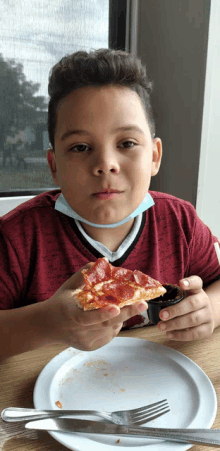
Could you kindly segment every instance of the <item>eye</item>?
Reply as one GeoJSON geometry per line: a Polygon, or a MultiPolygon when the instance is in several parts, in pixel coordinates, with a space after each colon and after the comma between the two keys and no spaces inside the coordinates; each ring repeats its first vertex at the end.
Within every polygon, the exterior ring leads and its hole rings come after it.
{"type": "MultiPolygon", "coordinates": [[[[77,145],[70,147],[69,150],[71,152],[84,153],[86,147],[87,149],[90,147],[84,144],[77,144],[77,145]]],[[[130,145],[125,147],[128,148],[134,148],[132,147],[138,145],[132,141],[126,140],[128,141],[124,141],[121,145],[128,144],[128,143],[133,145],[132,146],[130,145]]]]}
{"type": "Polygon", "coordinates": [[[78,145],[70,147],[69,150],[69,151],[73,152],[71,151],[75,152],[82,153],[85,151],[81,148],[88,148],[88,146],[84,144],[78,144],[78,145]],[[79,150],[75,150],[78,148],[79,150]],[[79,149],[80,147],[81,149],[79,149]]]}
{"type": "MultiPolygon", "coordinates": [[[[137,145],[137,144],[133,142],[128,140],[129,141],[126,141],[122,143],[123,145],[127,143],[133,144],[133,146],[128,146],[128,148],[132,148],[132,147],[137,145]]],[[[126,145],[126,147],[127,147],[127,146],[126,145]]]]}

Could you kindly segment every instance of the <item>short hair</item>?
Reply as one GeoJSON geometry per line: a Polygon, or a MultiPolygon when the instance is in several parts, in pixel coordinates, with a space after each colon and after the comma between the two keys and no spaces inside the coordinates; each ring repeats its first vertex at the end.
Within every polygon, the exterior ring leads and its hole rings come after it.
{"type": "Polygon", "coordinates": [[[54,149],[54,139],[56,127],[56,112],[58,103],[71,92],[79,88],[89,86],[102,86],[113,85],[127,87],[134,91],[139,95],[149,127],[152,139],[155,135],[155,121],[150,97],[153,90],[153,81],[149,81],[146,72],[146,68],[138,57],[122,50],[117,50],[105,48],[91,51],[89,53],[85,51],[78,51],[70,55],[64,57],[51,69],[49,78],[48,91],[50,98],[48,108],[48,129],[50,144],[54,149]]]}

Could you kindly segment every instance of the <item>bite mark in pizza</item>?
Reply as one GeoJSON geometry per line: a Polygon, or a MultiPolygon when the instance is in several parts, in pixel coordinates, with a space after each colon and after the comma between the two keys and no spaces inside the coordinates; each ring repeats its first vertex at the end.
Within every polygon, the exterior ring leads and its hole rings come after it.
{"type": "Polygon", "coordinates": [[[74,293],[77,305],[82,309],[87,310],[92,310],[101,308],[110,305],[116,305],[120,308],[126,305],[134,304],[142,300],[147,301],[155,298],[164,294],[166,290],[159,281],[156,280],[138,270],[131,271],[131,270],[119,267],[115,267],[109,263],[108,259],[105,256],[104,258],[100,258],[94,263],[92,268],[82,270],[85,286],[81,289],[76,289],[74,293]]]}

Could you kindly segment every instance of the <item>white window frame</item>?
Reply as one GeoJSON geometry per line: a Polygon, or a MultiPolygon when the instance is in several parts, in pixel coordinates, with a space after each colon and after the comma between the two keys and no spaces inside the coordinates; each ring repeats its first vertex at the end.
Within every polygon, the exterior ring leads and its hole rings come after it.
{"type": "Polygon", "coordinates": [[[219,141],[220,137],[219,132],[219,125],[220,115],[219,111],[220,93],[219,87],[220,73],[220,37],[219,32],[220,10],[220,4],[219,0],[211,0],[207,58],[204,101],[202,131],[199,169],[198,186],[197,195],[196,210],[198,215],[211,230],[214,235],[220,238],[220,189],[219,172],[220,164],[219,141]]]}
{"type": "Polygon", "coordinates": [[[2,216],[9,212],[10,211],[15,208],[22,203],[36,196],[17,196],[15,197],[1,197],[0,200],[0,216],[2,216]]]}

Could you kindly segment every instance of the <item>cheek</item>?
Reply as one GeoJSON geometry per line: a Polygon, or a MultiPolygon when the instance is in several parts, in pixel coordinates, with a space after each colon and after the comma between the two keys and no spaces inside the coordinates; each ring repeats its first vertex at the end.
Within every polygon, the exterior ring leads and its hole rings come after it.
{"type": "Polygon", "coordinates": [[[73,162],[67,162],[66,160],[62,160],[57,162],[57,175],[61,184],[61,181],[63,186],[65,184],[70,185],[68,184],[74,185],[72,184],[78,185],[83,187],[87,183],[88,177],[86,170],[82,167],[72,163],[73,162]]]}
{"type": "Polygon", "coordinates": [[[143,185],[148,183],[151,172],[151,163],[149,159],[144,155],[139,159],[137,163],[133,165],[132,172],[132,177],[135,181],[136,183],[138,180],[138,184],[143,184],[143,185]]]}
{"type": "Polygon", "coordinates": [[[75,179],[78,185],[83,186],[85,186],[88,180],[88,175],[84,168],[80,167],[79,167],[76,172],[75,175],[75,179]]]}

